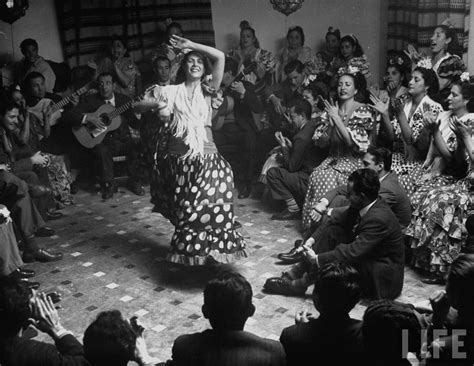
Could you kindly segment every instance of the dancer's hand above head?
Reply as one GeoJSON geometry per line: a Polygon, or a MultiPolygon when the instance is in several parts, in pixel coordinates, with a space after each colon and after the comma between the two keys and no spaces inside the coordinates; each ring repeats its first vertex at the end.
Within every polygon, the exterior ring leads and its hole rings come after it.
{"type": "Polygon", "coordinates": [[[188,48],[193,49],[194,47],[194,42],[191,41],[185,38],[177,36],[178,35],[172,35],[170,39],[170,45],[175,48],[182,49],[180,50],[188,48]]]}

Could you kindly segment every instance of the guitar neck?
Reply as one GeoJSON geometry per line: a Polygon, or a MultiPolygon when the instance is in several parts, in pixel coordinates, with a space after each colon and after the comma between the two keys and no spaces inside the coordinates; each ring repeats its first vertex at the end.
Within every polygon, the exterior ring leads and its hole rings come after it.
{"type": "Polygon", "coordinates": [[[133,103],[133,100],[131,100],[129,101],[113,111],[109,114],[109,118],[111,118],[112,119],[125,112],[132,107],[133,103]]]}
{"type": "Polygon", "coordinates": [[[57,103],[55,103],[53,107],[53,111],[56,111],[61,109],[69,103],[71,99],[71,96],[69,96],[64,98],[57,103]]]}

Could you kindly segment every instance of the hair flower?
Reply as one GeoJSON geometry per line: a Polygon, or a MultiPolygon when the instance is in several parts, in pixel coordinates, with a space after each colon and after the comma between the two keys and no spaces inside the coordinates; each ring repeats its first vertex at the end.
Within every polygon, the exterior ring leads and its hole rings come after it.
{"type": "Polygon", "coordinates": [[[463,82],[469,82],[470,80],[470,76],[468,72],[466,71],[467,72],[463,72],[460,76],[460,80],[463,82]]]}
{"type": "Polygon", "coordinates": [[[422,68],[428,69],[432,69],[432,64],[431,59],[427,57],[428,58],[423,58],[420,60],[418,62],[416,66],[422,68]]]}

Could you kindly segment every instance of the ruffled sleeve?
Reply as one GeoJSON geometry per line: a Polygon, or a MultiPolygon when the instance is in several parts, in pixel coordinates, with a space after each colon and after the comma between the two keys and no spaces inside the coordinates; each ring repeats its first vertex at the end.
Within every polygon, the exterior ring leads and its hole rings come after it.
{"type": "Polygon", "coordinates": [[[347,129],[355,146],[356,152],[366,152],[370,144],[370,140],[371,134],[375,126],[375,117],[374,113],[371,108],[366,105],[362,105],[355,110],[349,120],[347,125],[347,129]]]}

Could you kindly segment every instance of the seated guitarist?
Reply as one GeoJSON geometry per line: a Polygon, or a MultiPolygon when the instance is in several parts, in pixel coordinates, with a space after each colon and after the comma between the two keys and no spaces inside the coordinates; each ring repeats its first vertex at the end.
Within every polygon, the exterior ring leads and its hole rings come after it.
{"type": "MultiPolygon", "coordinates": [[[[112,156],[123,155],[127,155],[127,166],[130,178],[128,185],[129,189],[138,195],[145,195],[144,187],[135,179],[138,175],[133,172],[137,155],[136,143],[132,140],[129,129],[129,125],[134,128],[139,128],[140,121],[134,113],[129,110],[122,115],[122,122],[118,129],[108,132],[102,142],[90,149],[84,147],[78,143],[76,144],[81,156],[85,157],[92,155],[95,166],[95,174],[99,177],[102,189],[102,198],[107,199],[111,198],[115,190],[114,182],[113,163],[112,156]]],[[[73,128],[77,128],[85,124],[91,124],[100,129],[102,129],[106,127],[100,117],[94,113],[98,108],[105,104],[110,104],[116,108],[120,107],[130,101],[129,97],[114,92],[116,84],[115,75],[105,72],[98,76],[97,80],[98,84],[98,93],[86,96],[77,106],[66,113],[65,117],[71,124],[73,128]]]]}

